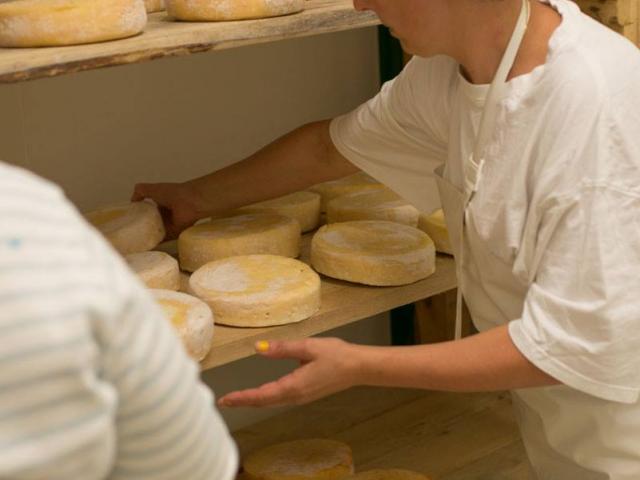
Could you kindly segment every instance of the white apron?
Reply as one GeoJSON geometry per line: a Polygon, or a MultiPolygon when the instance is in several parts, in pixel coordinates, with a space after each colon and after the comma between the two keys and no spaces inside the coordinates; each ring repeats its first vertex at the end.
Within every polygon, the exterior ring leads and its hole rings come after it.
{"type": "MultiPolygon", "coordinates": [[[[629,405],[603,400],[564,386],[520,390],[512,392],[515,411],[530,461],[532,478],[541,480],[640,480],[640,409],[638,405],[629,405]]],[[[446,179],[445,166],[438,168],[435,176],[458,269],[459,292],[456,325],[456,337],[460,334],[462,294],[475,324],[481,331],[499,325],[503,325],[521,316],[527,288],[513,274],[512,267],[491,253],[480,237],[472,216],[468,214],[467,207],[477,189],[482,187],[483,150],[493,133],[497,109],[501,101],[508,74],[512,67],[526,28],[529,12],[529,0],[523,0],[523,8],[512,38],[487,96],[473,155],[465,164],[465,184],[461,189],[446,179]],[[500,306],[490,299],[500,297],[500,306]]]]}

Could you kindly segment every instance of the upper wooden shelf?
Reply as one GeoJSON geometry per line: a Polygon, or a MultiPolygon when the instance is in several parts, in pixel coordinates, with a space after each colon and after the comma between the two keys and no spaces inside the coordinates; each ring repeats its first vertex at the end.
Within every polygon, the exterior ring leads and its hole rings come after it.
{"type": "MultiPolygon", "coordinates": [[[[321,310],[314,316],[300,323],[268,328],[235,328],[216,325],[211,351],[201,364],[203,371],[255,354],[254,343],[260,340],[288,340],[312,336],[344,325],[388,311],[394,308],[421,300],[456,288],[455,264],[452,256],[438,255],[436,262],[436,272],[426,279],[409,285],[398,287],[371,287],[322,277],[322,301],[321,310]]],[[[308,264],[311,234],[303,237],[302,253],[300,259],[308,264]]]]}
{"type": "Polygon", "coordinates": [[[306,11],[297,14],[267,19],[226,22],[215,22],[198,23],[170,21],[164,12],[150,15],[145,32],[129,39],[79,46],[21,49],[0,48],[0,83],[10,83],[112,66],[136,63],[171,56],[185,55],[212,50],[217,50],[311,35],[347,30],[380,24],[378,18],[370,12],[358,12],[353,9],[352,0],[306,0],[306,11]]]}

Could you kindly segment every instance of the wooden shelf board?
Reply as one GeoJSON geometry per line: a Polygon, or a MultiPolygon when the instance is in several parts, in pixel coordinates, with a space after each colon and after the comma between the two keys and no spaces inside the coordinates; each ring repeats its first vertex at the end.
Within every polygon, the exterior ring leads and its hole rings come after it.
{"type": "Polygon", "coordinates": [[[308,405],[299,407],[233,433],[242,456],[256,449],[277,443],[302,438],[330,438],[348,443],[353,449],[356,472],[376,468],[402,468],[424,473],[434,480],[455,480],[489,478],[508,480],[523,480],[527,478],[527,465],[524,450],[513,414],[509,393],[489,393],[467,394],[358,387],[308,405]]]}
{"type": "Polygon", "coordinates": [[[136,63],[172,56],[185,55],[212,50],[217,50],[311,35],[347,30],[380,24],[378,18],[372,13],[355,11],[351,0],[306,0],[306,11],[297,14],[267,19],[226,22],[174,22],[169,20],[164,12],[150,15],[148,25],[142,34],[128,39],[78,46],[20,49],[0,48],[0,83],[9,83],[112,66],[136,63]]]}
{"type": "MultiPolygon", "coordinates": [[[[204,371],[254,354],[254,343],[259,340],[281,340],[308,337],[390,310],[396,307],[404,305],[448,291],[456,287],[455,265],[453,258],[445,255],[438,255],[436,261],[436,272],[428,278],[410,285],[395,287],[371,287],[322,277],[322,308],[315,316],[299,323],[275,327],[250,329],[226,327],[216,324],[211,352],[201,363],[204,371]]],[[[309,263],[309,255],[311,234],[303,236],[301,260],[309,263]]]]}

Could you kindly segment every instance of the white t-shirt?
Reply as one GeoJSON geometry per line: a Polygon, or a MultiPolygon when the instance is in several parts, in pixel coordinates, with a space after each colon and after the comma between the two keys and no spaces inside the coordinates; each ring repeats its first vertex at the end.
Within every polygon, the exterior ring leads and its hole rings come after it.
{"type": "Polygon", "coordinates": [[[238,462],[236,448],[213,403],[211,392],[199,381],[199,368],[187,355],[171,327],[147,292],[103,238],[80,217],[58,188],[22,170],[0,164],[0,479],[92,480],[97,479],[233,480],[238,462]]]}
{"type": "MultiPolygon", "coordinates": [[[[484,281],[466,285],[464,293],[473,314],[473,297],[482,296],[491,313],[472,316],[480,331],[509,322],[512,341],[531,362],[572,388],[603,399],[627,403],[637,403],[640,393],[640,146],[640,53],[634,45],[586,16],[570,0],[550,0],[550,4],[562,14],[562,24],[552,36],[546,64],[510,81],[489,146],[479,190],[468,207],[477,237],[492,258],[486,259],[508,265],[513,279],[508,290],[484,281]]],[[[424,211],[438,207],[437,192],[430,177],[435,167],[446,163],[445,177],[461,189],[463,185],[463,162],[472,150],[487,88],[469,83],[460,75],[457,63],[448,57],[413,58],[396,79],[384,85],[379,95],[354,111],[331,122],[331,136],[338,150],[356,165],[389,186],[424,211]]],[[[469,263],[472,270],[474,252],[472,248],[469,263]]]]}

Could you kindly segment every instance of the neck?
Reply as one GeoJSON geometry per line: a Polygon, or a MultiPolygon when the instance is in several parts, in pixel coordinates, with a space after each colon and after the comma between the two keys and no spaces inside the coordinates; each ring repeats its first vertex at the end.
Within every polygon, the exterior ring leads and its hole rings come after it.
{"type": "MultiPolygon", "coordinates": [[[[460,27],[456,30],[461,33],[451,43],[451,55],[461,64],[463,73],[471,83],[482,84],[491,83],[513,33],[522,5],[521,0],[509,0],[509,2],[481,2],[475,1],[465,3],[465,8],[476,9],[471,15],[460,15],[460,27]]],[[[536,67],[545,63],[548,51],[548,42],[553,32],[561,22],[561,16],[549,6],[534,0],[531,3],[531,14],[527,29],[513,67],[509,75],[508,79],[528,73],[536,67]]]]}

